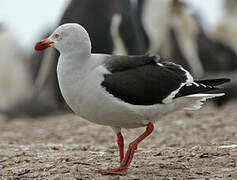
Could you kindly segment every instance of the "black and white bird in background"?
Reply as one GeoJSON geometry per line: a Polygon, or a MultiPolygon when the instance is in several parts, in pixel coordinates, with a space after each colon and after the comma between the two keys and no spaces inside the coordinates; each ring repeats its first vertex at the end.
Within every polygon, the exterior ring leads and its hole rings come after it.
{"type": "Polygon", "coordinates": [[[91,53],[91,42],[88,33],[81,25],[74,23],[70,23],[59,26],[48,38],[36,43],[35,50],[41,51],[51,46],[55,47],[60,53],[60,55],[57,66],[57,73],[60,89],[64,98],[67,103],[76,114],[94,123],[112,127],[117,136],[120,153],[120,168],[105,170],[98,170],[103,174],[113,174],[126,175],[126,170],[130,164],[139,143],[149,135],[151,134],[154,128],[153,124],[163,116],[182,109],[199,109],[206,99],[222,96],[225,93],[206,93],[209,91],[219,89],[219,85],[229,81],[227,78],[195,81],[188,71],[183,68],[179,65],[169,62],[161,62],[157,56],[123,56],[91,53]],[[124,148],[123,137],[121,133],[121,128],[134,128],[147,126],[145,132],[134,141],[130,143],[127,151],[124,156],[124,148]]]}

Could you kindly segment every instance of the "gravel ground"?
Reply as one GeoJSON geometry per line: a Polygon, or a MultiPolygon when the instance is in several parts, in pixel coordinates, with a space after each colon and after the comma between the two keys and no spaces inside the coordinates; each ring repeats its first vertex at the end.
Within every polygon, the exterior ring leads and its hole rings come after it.
{"type": "MultiPolygon", "coordinates": [[[[206,105],[202,110],[196,111],[184,111],[172,114],[164,118],[156,123],[154,133],[140,144],[128,172],[128,176],[103,176],[96,172],[99,168],[117,167],[119,163],[118,149],[116,143],[116,137],[113,132],[109,127],[98,126],[79,118],[72,114],[63,115],[37,119],[23,118],[7,119],[0,116],[0,179],[95,179],[99,180],[128,179],[237,179],[237,101],[232,101],[219,110],[211,104],[206,105]]],[[[144,131],[145,127],[140,129],[123,130],[126,145],[144,131]]]]}

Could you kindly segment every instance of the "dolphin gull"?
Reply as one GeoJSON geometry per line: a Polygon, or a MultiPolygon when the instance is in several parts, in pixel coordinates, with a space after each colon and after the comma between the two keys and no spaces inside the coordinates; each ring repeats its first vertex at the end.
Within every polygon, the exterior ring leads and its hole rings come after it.
{"type": "Polygon", "coordinates": [[[99,170],[101,174],[111,174],[126,175],[126,170],[130,164],[139,143],[153,132],[155,121],[167,114],[184,108],[191,109],[199,109],[203,101],[207,99],[221,96],[225,93],[213,94],[207,94],[206,91],[218,89],[218,85],[229,81],[228,78],[194,81],[190,73],[180,66],[173,63],[165,62],[160,62],[158,56],[149,56],[145,55],[139,56],[124,56],[104,54],[95,54],[91,53],[91,42],[88,33],[81,25],[73,23],[68,23],[60,26],[46,39],[39,42],[35,45],[35,50],[41,51],[51,46],[55,47],[60,53],[57,68],[57,73],[60,89],[64,98],[67,103],[76,114],[94,123],[112,127],[117,136],[117,141],[120,154],[120,167],[115,169],[99,170]],[[129,144],[128,149],[124,156],[124,147],[123,136],[121,132],[121,128],[134,128],[146,126],[145,132],[135,140],[129,144]]]}

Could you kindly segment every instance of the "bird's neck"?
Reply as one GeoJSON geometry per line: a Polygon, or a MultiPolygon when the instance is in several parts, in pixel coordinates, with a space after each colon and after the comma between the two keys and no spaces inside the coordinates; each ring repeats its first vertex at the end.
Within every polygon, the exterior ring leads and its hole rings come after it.
{"type": "Polygon", "coordinates": [[[59,60],[57,70],[60,75],[65,76],[69,76],[73,74],[79,76],[85,74],[88,70],[89,72],[89,61],[91,54],[88,54],[77,52],[73,53],[65,54],[61,54],[59,60]]]}
{"type": "Polygon", "coordinates": [[[70,106],[72,109],[78,103],[76,103],[79,97],[77,97],[78,91],[83,85],[84,80],[88,74],[90,70],[88,60],[89,62],[90,57],[76,54],[70,54],[64,55],[66,54],[61,54],[59,60],[58,59],[57,72],[58,80],[60,89],[63,96],[66,101],[70,106]]]}
{"type": "Polygon", "coordinates": [[[78,40],[74,39],[70,41],[67,41],[59,45],[55,45],[55,47],[59,50],[61,55],[66,56],[87,56],[91,54],[91,43],[89,37],[87,38],[89,39],[82,40],[78,40]],[[80,42],[82,41],[83,41],[84,42],[80,42]]]}

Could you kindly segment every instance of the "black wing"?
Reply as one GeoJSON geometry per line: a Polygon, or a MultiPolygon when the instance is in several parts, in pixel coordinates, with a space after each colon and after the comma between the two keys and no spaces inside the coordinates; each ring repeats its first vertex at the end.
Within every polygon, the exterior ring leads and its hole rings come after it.
{"type": "Polygon", "coordinates": [[[180,88],[181,84],[185,83],[187,79],[185,71],[179,66],[172,63],[157,63],[156,57],[142,56],[116,56],[105,64],[107,68],[112,74],[104,74],[104,80],[101,84],[105,89],[108,92],[119,99],[131,104],[136,105],[148,105],[161,104],[163,100],[167,97],[174,91],[180,88]]]}

